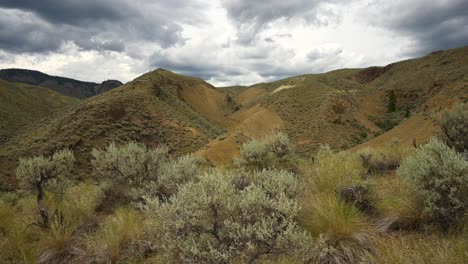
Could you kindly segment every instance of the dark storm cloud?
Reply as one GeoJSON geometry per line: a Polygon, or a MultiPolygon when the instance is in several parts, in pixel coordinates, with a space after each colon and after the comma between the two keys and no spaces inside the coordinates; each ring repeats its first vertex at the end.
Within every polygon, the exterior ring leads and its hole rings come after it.
{"type": "Polygon", "coordinates": [[[374,25],[385,28],[406,36],[414,41],[413,45],[403,52],[409,56],[421,56],[435,50],[446,49],[468,45],[468,1],[464,0],[426,1],[421,0],[409,1],[380,1],[374,1],[367,10],[362,11],[366,14],[367,21],[374,25]]]}
{"type": "Polygon", "coordinates": [[[179,23],[197,23],[203,20],[194,11],[200,9],[200,5],[196,0],[188,1],[177,0],[162,2],[154,2],[143,0],[104,0],[100,1],[88,0],[77,1],[73,0],[43,0],[39,1],[31,0],[0,0],[0,12],[5,15],[0,18],[0,37],[1,43],[0,48],[10,52],[34,52],[57,51],[65,42],[73,42],[81,48],[87,50],[110,51],[125,51],[128,45],[142,41],[156,43],[163,47],[168,47],[184,41],[181,35],[182,28],[179,23]],[[28,17],[25,21],[18,17],[28,17]]]}
{"type": "Polygon", "coordinates": [[[341,18],[330,9],[322,8],[327,4],[338,2],[338,0],[291,0],[287,1],[281,0],[272,0],[268,1],[260,0],[222,0],[229,16],[238,26],[238,39],[240,43],[249,44],[252,42],[258,32],[268,26],[272,22],[282,19],[287,19],[298,18],[310,23],[322,26],[325,26],[332,22],[335,22],[341,18]]]}
{"type": "Polygon", "coordinates": [[[44,52],[50,50],[56,50],[60,48],[62,41],[56,33],[53,27],[40,21],[33,15],[17,11],[5,10],[0,9],[0,49],[1,49],[13,52],[23,52],[27,51],[34,52],[44,52]]]}
{"type": "Polygon", "coordinates": [[[60,23],[75,24],[79,23],[85,20],[94,21],[103,19],[104,20],[114,20],[122,19],[126,16],[129,16],[128,12],[133,12],[132,8],[122,1],[115,1],[114,4],[110,1],[68,0],[16,0],[0,0],[0,6],[7,8],[11,8],[34,12],[45,19],[49,21],[60,23]]]}

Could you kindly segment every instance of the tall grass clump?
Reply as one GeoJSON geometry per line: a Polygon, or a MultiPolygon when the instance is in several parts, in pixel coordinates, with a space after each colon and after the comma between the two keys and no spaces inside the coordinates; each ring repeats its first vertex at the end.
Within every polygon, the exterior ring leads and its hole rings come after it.
{"type": "Polygon", "coordinates": [[[23,218],[19,216],[19,214],[13,206],[2,201],[0,201],[0,263],[35,263],[36,255],[37,253],[35,248],[29,239],[26,227],[27,224],[23,218]]]}
{"type": "Polygon", "coordinates": [[[428,216],[432,222],[438,223],[445,232],[451,227],[464,225],[466,220],[468,209],[468,160],[466,156],[457,152],[438,140],[433,139],[427,144],[422,146],[416,151],[415,155],[411,156],[404,160],[401,166],[397,171],[398,175],[410,183],[413,188],[422,195],[424,203],[424,211],[428,216]]]}
{"type": "Polygon", "coordinates": [[[104,262],[115,263],[122,258],[124,252],[131,242],[138,239],[142,234],[145,228],[143,216],[137,210],[127,207],[123,207],[115,210],[114,214],[109,217],[94,237],[90,238],[91,241],[88,250],[95,253],[97,260],[104,262]]]}
{"type": "Polygon", "coordinates": [[[400,263],[403,264],[429,264],[452,263],[468,263],[468,250],[466,246],[468,242],[468,238],[461,236],[451,236],[446,238],[442,238],[434,235],[408,234],[396,234],[398,235],[381,237],[375,240],[375,243],[377,247],[377,253],[375,259],[375,263],[388,264],[400,263]]]}
{"type": "Polygon", "coordinates": [[[356,155],[345,153],[335,153],[327,146],[321,146],[315,158],[315,163],[305,170],[304,180],[305,184],[305,189],[301,199],[302,203],[301,224],[317,238],[322,252],[322,257],[315,260],[320,263],[355,263],[368,260],[374,250],[371,241],[371,230],[367,221],[366,216],[354,202],[345,200],[341,191],[347,188],[354,190],[362,188],[366,190],[370,187],[363,177],[365,172],[361,162],[356,155]]]}
{"type": "Polygon", "coordinates": [[[380,231],[385,232],[391,230],[416,230],[421,229],[426,221],[426,217],[424,211],[424,204],[423,197],[405,180],[391,175],[390,177],[378,179],[376,190],[377,196],[378,196],[376,206],[381,217],[377,223],[377,227],[380,231]]]}

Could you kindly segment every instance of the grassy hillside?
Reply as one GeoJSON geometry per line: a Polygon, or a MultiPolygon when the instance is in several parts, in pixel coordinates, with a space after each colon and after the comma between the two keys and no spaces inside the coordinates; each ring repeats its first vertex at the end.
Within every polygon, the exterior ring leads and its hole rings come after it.
{"type": "Polygon", "coordinates": [[[222,117],[230,112],[233,107],[223,93],[200,79],[179,75],[159,69],[148,73],[123,86],[98,96],[82,101],[62,112],[57,116],[49,117],[36,126],[31,126],[7,142],[0,149],[0,178],[13,179],[13,172],[18,156],[44,153],[50,153],[58,149],[67,147],[75,151],[78,155],[81,168],[87,168],[91,148],[104,146],[112,141],[119,143],[134,140],[153,146],[167,145],[173,154],[178,155],[196,151],[225,130],[216,123],[222,122],[222,117]]]}
{"type": "Polygon", "coordinates": [[[0,80],[0,145],[18,133],[19,130],[44,118],[51,115],[57,111],[57,109],[61,109],[66,106],[76,104],[79,100],[58,94],[58,93],[46,88],[39,87],[16,83],[12,83],[0,80]]]}
{"type": "Polygon", "coordinates": [[[63,77],[51,76],[38,71],[19,69],[4,69],[0,71],[0,79],[5,81],[21,83],[45,87],[49,88],[57,92],[67,96],[82,99],[91,97],[122,85],[121,81],[113,80],[107,80],[100,84],[91,82],[85,82],[63,77]]]}
{"type": "Polygon", "coordinates": [[[310,74],[293,77],[269,83],[262,83],[247,87],[231,87],[225,88],[243,108],[230,116],[231,121],[230,133],[223,137],[212,142],[199,153],[219,164],[228,164],[238,152],[239,147],[246,138],[263,138],[277,129],[285,131],[297,146],[299,153],[310,155],[322,144],[328,144],[337,149],[346,149],[362,144],[362,147],[373,145],[382,145],[396,137],[406,145],[423,143],[438,132],[437,120],[441,113],[448,109],[456,102],[468,100],[468,47],[436,52],[421,58],[394,63],[383,67],[372,67],[364,69],[343,69],[321,74],[310,74]],[[395,109],[389,112],[388,105],[391,92],[395,95],[395,109]]]}

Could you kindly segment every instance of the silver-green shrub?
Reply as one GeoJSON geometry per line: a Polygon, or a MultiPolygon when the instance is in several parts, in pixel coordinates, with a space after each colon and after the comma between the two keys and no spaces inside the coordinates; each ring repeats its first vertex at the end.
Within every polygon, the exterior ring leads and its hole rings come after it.
{"type": "Polygon", "coordinates": [[[293,152],[293,145],[290,141],[287,135],[281,132],[278,132],[273,134],[265,139],[265,143],[268,150],[269,151],[275,155],[276,157],[281,159],[286,157],[288,155],[293,152]]]}
{"type": "Polygon", "coordinates": [[[163,251],[178,262],[187,263],[231,263],[236,261],[251,263],[258,260],[283,255],[305,259],[309,256],[312,245],[312,240],[297,224],[295,220],[300,209],[296,200],[298,192],[298,184],[294,175],[284,171],[279,172],[265,171],[239,179],[240,175],[213,171],[199,177],[199,181],[186,184],[180,187],[178,193],[166,202],[153,198],[146,198],[145,211],[154,219],[158,226],[155,231],[159,244],[163,251]]]}
{"type": "Polygon", "coordinates": [[[429,143],[418,148],[415,154],[405,159],[397,171],[397,174],[410,182],[413,187],[423,195],[424,199],[425,211],[432,220],[438,222],[446,230],[451,226],[462,222],[468,211],[468,161],[466,157],[447,146],[442,142],[433,138],[429,143]]]}
{"type": "Polygon", "coordinates": [[[287,168],[294,167],[292,160],[292,156],[294,152],[293,144],[290,141],[286,134],[279,132],[271,135],[262,140],[252,140],[242,145],[240,152],[240,157],[234,162],[237,167],[242,167],[255,169],[259,170],[273,168],[287,168]]]}
{"type": "Polygon", "coordinates": [[[455,149],[459,152],[468,151],[468,103],[463,104],[457,104],[452,110],[447,112],[443,115],[440,123],[443,134],[443,139],[447,145],[455,149]]]}
{"type": "Polygon", "coordinates": [[[150,148],[141,143],[131,142],[125,145],[118,146],[112,142],[105,150],[93,150],[92,154],[94,158],[92,162],[95,174],[104,178],[116,179],[131,186],[139,195],[143,194],[162,197],[166,197],[175,193],[179,185],[195,179],[198,172],[198,165],[202,163],[202,159],[191,155],[175,158],[169,156],[167,147],[150,148]]]}
{"type": "Polygon", "coordinates": [[[168,151],[168,147],[150,148],[143,144],[135,142],[131,142],[125,145],[119,146],[114,143],[110,143],[106,149],[102,150],[98,150],[94,149],[92,152],[93,157],[92,164],[94,168],[94,172],[99,176],[106,178],[114,178],[128,183],[134,185],[141,185],[152,180],[156,180],[158,168],[169,159],[168,151]]]}
{"type": "Polygon", "coordinates": [[[37,192],[37,199],[38,207],[42,220],[39,224],[45,227],[49,227],[50,222],[48,210],[43,203],[46,189],[52,187],[60,188],[66,180],[66,177],[72,169],[75,158],[73,152],[67,149],[66,149],[55,152],[51,157],[46,157],[42,155],[29,158],[20,158],[16,171],[16,175],[20,182],[20,184],[24,189],[28,189],[37,192]]]}
{"type": "Polygon", "coordinates": [[[162,164],[158,171],[158,185],[157,190],[163,194],[163,195],[167,196],[176,192],[180,185],[197,179],[197,175],[199,170],[199,166],[205,162],[202,158],[189,154],[175,159],[171,159],[167,162],[162,164]]]}

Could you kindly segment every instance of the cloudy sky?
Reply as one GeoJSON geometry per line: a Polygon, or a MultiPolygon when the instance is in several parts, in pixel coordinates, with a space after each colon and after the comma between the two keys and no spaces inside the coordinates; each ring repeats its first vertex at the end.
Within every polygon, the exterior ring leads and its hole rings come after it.
{"type": "Polygon", "coordinates": [[[345,67],[364,67],[374,65],[385,65],[395,61],[424,55],[432,51],[468,45],[468,0],[357,0],[353,1],[347,0],[0,0],[0,68],[16,67],[40,70],[49,74],[99,82],[108,79],[130,80],[150,70],[160,67],[180,73],[199,77],[217,85],[248,84],[279,79],[284,77],[306,73],[317,73],[345,67]]]}

